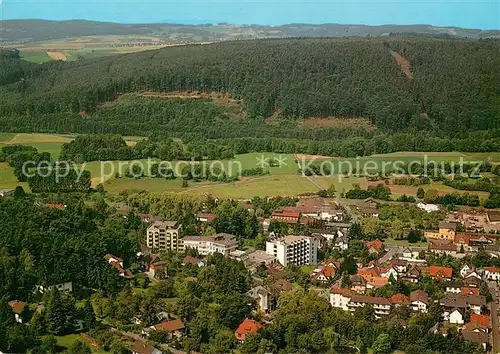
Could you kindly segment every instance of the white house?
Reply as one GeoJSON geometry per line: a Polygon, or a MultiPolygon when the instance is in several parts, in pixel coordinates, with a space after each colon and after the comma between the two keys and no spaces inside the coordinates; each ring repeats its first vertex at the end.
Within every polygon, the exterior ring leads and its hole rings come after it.
{"type": "Polygon", "coordinates": [[[446,292],[450,293],[459,294],[461,293],[461,289],[463,286],[463,284],[456,282],[447,282],[446,285],[446,292]]]}
{"type": "Polygon", "coordinates": [[[427,213],[436,212],[434,211],[439,211],[439,207],[437,205],[433,204],[426,204],[421,202],[417,204],[417,206],[418,208],[423,210],[427,212],[427,213]]]}
{"type": "Polygon", "coordinates": [[[426,313],[427,312],[428,304],[428,294],[425,292],[421,290],[416,290],[410,293],[410,307],[413,311],[426,313]]]}
{"type": "Polygon", "coordinates": [[[72,282],[63,282],[65,283],[61,283],[45,287],[46,286],[40,285],[36,285],[35,288],[35,292],[38,292],[42,294],[50,291],[54,289],[56,289],[61,292],[71,293],[73,290],[73,286],[72,282]]]}
{"type": "Polygon", "coordinates": [[[463,278],[465,278],[467,274],[469,274],[473,269],[472,267],[467,264],[465,264],[460,270],[460,276],[463,278]]]}
{"type": "Polygon", "coordinates": [[[348,311],[348,304],[351,298],[352,294],[350,290],[342,288],[336,287],[332,287],[330,290],[330,303],[332,307],[341,309],[345,311],[348,311]]]}
{"type": "Polygon", "coordinates": [[[485,267],[484,270],[484,275],[485,279],[495,281],[499,281],[500,279],[500,269],[497,267],[485,267]]]}
{"type": "Polygon", "coordinates": [[[454,309],[449,315],[449,320],[450,324],[456,324],[460,325],[464,324],[464,315],[463,315],[461,310],[457,309],[454,309]]]}
{"type": "Polygon", "coordinates": [[[396,281],[398,278],[398,272],[394,266],[391,265],[386,268],[382,268],[381,271],[380,276],[384,278],[390,278],[392,275],[396,281]]]}

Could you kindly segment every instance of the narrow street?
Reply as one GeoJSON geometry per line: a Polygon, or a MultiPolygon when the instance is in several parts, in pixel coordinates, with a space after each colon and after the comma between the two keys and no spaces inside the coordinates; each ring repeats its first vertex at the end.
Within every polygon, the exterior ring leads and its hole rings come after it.
{"type": "Polygon", "coordinates": [[[499,332],[498,313],[498,302],[500,298],[500,290],[497,284],[496,291],[493,296],[494,298],[491,303],[491,307],[490,309],[491,313],[492,335],[492,353],[496,354],[500,353],[500,336],[499,332]]]}

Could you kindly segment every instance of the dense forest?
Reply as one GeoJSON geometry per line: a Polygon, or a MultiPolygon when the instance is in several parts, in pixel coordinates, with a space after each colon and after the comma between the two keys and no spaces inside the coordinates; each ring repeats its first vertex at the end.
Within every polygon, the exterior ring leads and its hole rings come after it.
{"type": "Polygon", "coordinates": [[[228,42],[209,45],[193,45],[71,63],[51,63],[36,72],[11,69],[20,65],[18,58],[0,61],[0,69],[16,72],[3,82],[0,91],[0,123],[5,131],[102,132],[149,135],[153,133],[162,135],[197,134],[206,138],[257,137],[261,136],[328,140],[354,135],[369,138],[376,133],[425,131],[444,138],[469,138],[470,131],[482,131],[500,128],[500,109],[498,103],[500,92],[500,42],[496,40],[450,40],[419,37],[385,37],[387,38],[298,39],[228,42]],[[235,118],[227,114],[227,107],[200,100],[146,98],[142,97],[114,104],[101,104],[116,100],[118,94],[143,90],[166,92],[198,91],[226,93],[242,101],[244,116],[235,118]],[[338,124],[329,125],[325,117],[335,117],[341,121],[354,118],[354,129],[334,129],[338,124]],[[411,76],[403,72],[390,52],[398,52],[410,64],[411,76]],[[378,130],[356,129],[356,119],[368,119],[378,130]],[[323,118],[310,127],[307,117],[323,118]]]}

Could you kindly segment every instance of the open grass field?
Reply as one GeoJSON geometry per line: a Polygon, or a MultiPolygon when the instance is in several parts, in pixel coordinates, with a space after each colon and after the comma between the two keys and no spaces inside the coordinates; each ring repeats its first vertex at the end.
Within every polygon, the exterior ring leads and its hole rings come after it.
{"type": "MultiPolygon", "coordinates": [[[[346,192],[357,183],[363,188],[382,182],[369,182],[363,177],[346,177],[342,175],[322,176],[311,176],[312,182],[297,173],[298,167],[293,154],[257,153],[238,155],[232,160],[225,160],[213,166],[222,168],[232,175],[237,175],[239,171],[251,169],[260,166],[271,158],[281,160],[282,166],[269,168],[271,175],[246,177],[235,183],[190,182],[188,187],[182,188],[182,179],[170,180],[145,177],[137,180],[126,178],[115,179],[116,171],[123,177],[131,161],[95,162],[86,163],[84,169],[91,171],[93,187],[102,182],[110,194],[117,194],[124,190],[144,190],[152,192],[171,192],[195,195],[211,194],[219,197],[243,199],[260,196],[294,195],[317,192],[319,188],[327,189],[333,184],[338,192],[346,192]]],[[[456,161],[462,158],[466,161],[500,161],[500,153],[461,153],[457,152],[441,153],[400,152],[391,154],[377,155],[370,157],[344,159],[327,157],[314,161],[338,164],[349,163],[355,168],[357,164],[369,167],[368,161],[392,163],[396,161],[425,161],[423,156],[427,156],[427,161],[433,160],[437,162],[456,161]]],[[[72,141],[76,135],[53,134],[30,134],[0,133],[0,147],[10,144],[23,144],[36,147],[39,151],[48,152],[56,159],[59,157],[62,144],[72,141]]],[[[11,168],[5,163],[0,163],[0,189],[11,189],[20,184],[28,191],[27,183],[18,183],[11,168]]],[[[389,185],[394,197],[416,194],[418,187],[389,185]]],[[[421,187],[425,190],[436,189],[441,193],[462,192],[443,185],[438,181],[421,187]]],[[[128,145],[133,146],[144,137],[124,137],[128,145]]],[[[172,166],[177,167],[178,171],[191,162],[172,162],[172,166]]],[[[487,192],[472,192],[485,200],[488,196],[487,192]]],[[[309,161],[313,157],[305,156],[305,160],[309,161]]],[[[139,160],[146,166],[147,160],[139,160]]],[[[211,161],[203,162],[209,166],[211,161]]]]}

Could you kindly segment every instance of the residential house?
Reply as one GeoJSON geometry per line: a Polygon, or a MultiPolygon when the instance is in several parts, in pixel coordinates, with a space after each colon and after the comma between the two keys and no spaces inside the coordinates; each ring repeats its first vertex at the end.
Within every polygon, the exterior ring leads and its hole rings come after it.
{"type": "Polygon", "coordinates": [[[470,317],[470,321],[466,324],[466,330],[474,332],[481,332],[488,333],[491,331],[492,327],[490,315],[473,313],[470,317]]]}
{"type": "Polygon", "coordinates": [[[376,209],[378,207],[378,203],[374,198],[370,197],[363,200],[364,206],[368,208],[372,208],[376,209]]]}
{"type": "Polygon", "coordinates": [[[145,342],[137,340],[134,343],[131,350],[133,354],[162,354],[162,351],[161,351],[145,342]]]}
{"type": "Polygon", "coordinates": [[[403,259],[408,261],[419,260],[419,258],[420,250],[415,248],[405,247],[403,249],[401,254],[403,259]]]}
{"type": "Polygon", "coordinates": [[[185,327],[183,322],[180,318],[164,322],[151,326],[147,328],[143,329],[142,334],[149,337],[150,333],[154,331],[158,331],[167,332],[169,339],[182,337],[184,332],[185,327]]]}
{"type": "Polygon", "coordinates": [[[21,323],[23,323],[23,320],[21,315],[24,310],[27,306],[27,303],[17,300],[11,300],[13,301],[9,301],[8,304],[12,309],[12,310],[14,313],[16,322],[21,323]]]}
{"type": "Polygon", "coordinates": [[[199,267],[203,267],[205,265],[204,261],[198,258],[190,256],[186,256],[183,260],[183,264],[191,264],[195,265],[199,267]]]}
{"type": "Polygon", "coordinates": [[[334,278],[337,270],[338,269],[334,267],[329,265],[323,265],[313,270],[310,276],[311,281],[316,282],[326,283],[330,281],[330,280],[334,278]]]}
{"type": "Polygon", "coordinates": [[[330,303],[332,307],[341,309],[345,311],[348,311],[348,304],[353,294],[350,290],[334,286],[330,290],[330,303]]]}
{"type": "Polygon", "coordinates": [[[460,293],[463,295],[470,295],[479,296],[479,289],[477,288],[462,287],[460,293]]]}
{"type": "Polygon", "coordinates": [[[167,263],[164,261],[160,261],[150,264],[148,273],[150,277],[153,277],[160,280],[166,278],[167,276],[167,263]]]}
{"type": "Polygon", "coordinates": [[[350,280],[351,286],[350,290],[358,294],[364,294],[366,290],[367,286],[366,281],[362,276],[356,275],[351,275],[350,280]]]}
{"type": "Polygon", "coordinates": [[[428,242],[429,247],[429,251],[432,253],[438,254],[442,254],[454,256],[457,254],[457,247],[454,243],[454,242],[449,240],[429,239],[428,242]]]}
{"type": "Polygon", "coordinates": [[[463,283],[459,282],[450,281],[446,283],[446,292],[450,293],[459,294],[461,293],[461,290],[463,286],[463,283]]]}
{"type": "Polygon", "coordinates": [[[465,275],[465,279],[472,278],[476,278],[476,279],[480,280],[483,278],[477,269],[474,269],[465,275]]]}
{"type": "Polygon", "coordinates": [[[459,308],[455,308],[449,313],[448,320],[450,324],[463,325],[465,321],[464,322],[465,314],[465,310],[459,308]]]}
{"type": "Polygon", "coordinates": [[[182,225],[175,221],[156,221],[147,228],[146,242],[147,248],[158,250],[167,250],[179,252],[184,251],[183,240],[182,241],[183,230],[182,225]]]}
{"type": "Polygon", "coordinates": [[[397,293],[399,294],[394,294],[391,298],[391,303],[395,306],[397,307],[402,306],[408,306],[410,305],[410,301],[409,297],[408,297],[403,294],[401,294],[397,293]]]}
{"type": "Polygon", "coordinates": [[[391,261],[391,265],[395,271],[399,274],[403,274],[407,272],[409,268],[409,264],[408,261],[400,259],[392,259],[391,261]]]}
{"type": "Polygon", "coordinates": [[[426,313],[428,309],[429,303],[428,294],[425,292],[421,290],[415,290],[410,293],[410,307],[413,311],[426,313]]]}
{"type": "Polygon", "coordinates": [[[392,276],[396,281],[398,278],[399,273],[398,275],[397,267],[391,264],[385,267],[382,267],[380,270],[380,276],[384,278],[388,278],[388,279],[392,276]]]}
{"type": "Polygon", "coordinates": [[[190,248],[195,250],[201,255],[208,255],[216,253],[220,253],[227,257],[231,252],[237,249],[237,245],[236,236],[230,234],[224,233],[219,233],[212,236],[188,236],[184,237],[183,241],[184,245],[184,249],[190,248]]]}
{"type": "Polygon", "coordinates": [[[383,252],[384,245],[382,241],[378,240],[373,240],[375,241],[366,241],[364,242],[370,254],[379,254],[382,250],[383,252]]]}
{"type": "Polygon", "coordinates": [[[453,241],[455,237],[456,233],[456,229],[457,227],[456,223],[442,222],[440,222],[438,226],[438,230],[436,231],[426,231],[424,232],[424,236],[428,239],[444,239],[453,241]]]}
{"type": "Polygon", "coordinates": [[[362,217],[371,217],[378,218],[380,214],[380,212],[378,209],[372,208],[360,208],[360,210],[359,210],[362,217]]]}
{"type": "Polygon", "coordinates": [[[313,265],[317,264],[317,246],[316,241],[313,237],[288,235],[283,237],[273,238],[266,242],[266,253],[272,255],[285,267],[291,264],[299,266],[306,265],[313,265]]]}
{"type": "Polygon", "coordinates": [[[440,305],[444,308],[444,317],[447,321],[450,313],[456,308],[465,310],[469,309],[473,311],[474,313],[479,314],[481,313],[481,307],[486,305],[486,300],[484,296],[465,295],[459,294],[455,294],[447,293],[443,298],[439,300],[440,305]]]}
{"type": "Polygon", "coordinates": [[[300,212],[303,217],[311,218],[316,220],[320,220],[330,222],[340,222],[344,220],[344,213],[340,207],[335,203],[328,200],[324,198],[316,197],[311,198],[307,198],[300,200],[295,208],[295,210],[300,212]]]}
{"type": "Polygon", "coordinates": [[[490,342],[490,337],[488,333],[464,330],[461,333],[463,339],[469,341],[476,343],[481,345],[484,351],[486,351],[488,347],[490,342]]]}
{"type": "Polygon", "coordinates": [[[500,281],[500,269],[497,267],[485,267],[484,270],[484,278],[488,280],[496,281],[500,281]]]}
{"type": "Polygon", "coordinates": [[[121,258],[114,256],[110,254],[106,254],[104,257],[108,263],[118,271],[118,275],[127,279],[131,279],[134,277],[130,271],[125,269],[123,265],[123,261],[121,258]]]}
{"type": "Polygon", "coordinates": [[[466,263],[460,270],[459,272],[461,277],[464,278],[465,278],[467,274],[471,272],[471,271],[475,269],[470,265],[466,263]]]}
{"type": "Polygon", "coordinates": [[[259,311],[266,313],[272,310],[270,304],[271,303],[270,298],[272,294],[267,289],[262,286],[256,286],[246,293],[246,294],[257,302],[257,307],[259,311]]]}
{"type": "Polygon", "coordinates": [[[482,280],[481,279],[474,276],[471,276],[464,279],[463,278],[463,283],[465,287],[474,288],[478,288],[481,286],[482,282],[482,280]]]}
{"type": "Polygon", "coordinates": [[[443,280],[449,281],[452,280],[453,269],[448,267],[432,266],[431,265],[428,269],[428,275],[434,279],[443,280]]]}
{"type": "Polygon", "coordinates": [[[235,332],[235,336],[236,338],[239,342],[243,342],[246,340],[246,336],[250,334],[257,333],[263,326],[258,322],[252,319],[246,318],[245,318],[241,324],[238,327],[235,332]]]}
{"type": "Polygon", "coordinates": [[[366,281],[366,288],[369,289],[379,288],[384,286],[388,284],[389,280],[388,278],[380,277],[373,277],[371,278],[365,279],[366,281]]]}
{"type": "Polygon", "coordinates": [[[421,273],[420,269],[417,267],[413,267],[401,278],[405,281],[414,283],[419,281],[422,276],[421,273]]]}
{"type": "Polygon", "coordinates": [[[209,223],[213,223],[216,217],[216,214],[210,213],[198,213],[196,216],[196,220],[201,223],[204,224],[209,223]]]}
{"type": "Polygon", "coordinates": [[[63,282],[65,283],[61,283],[45,287],[46,286],[40,285],[36,285],[35,288],[35,292],[38,292],[42,294],[48,292],[53,291],[51,290],[56,289],[60,292],[68,293],[72,293],[73,291],[73,283],[71,282],[63,282]]]}
{"type": "Polygon", "coordinates": [[[391,302],[389,299],[380,297],[375,297],[359,295],[353,294],[351,298],[347,305],[350,312],[351,311],[355,311],[356,308],[363,307],[366,305],[370,305],[374,308],[376,317],[379,318],[382,316],[389,314],[391,307],[391,302]]]}
{"type": "Polygon", "coordinates": [[[459,249],[463,249],[465,251],[473,252],[478,250],[483,249],[495,244],[496,239],[493,235],[484,234],[476,233],[478,234],[470,233],[462,233],[455,236],[454,242],[459,249]]]}

